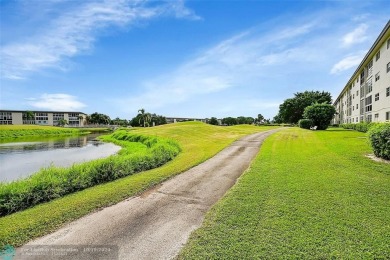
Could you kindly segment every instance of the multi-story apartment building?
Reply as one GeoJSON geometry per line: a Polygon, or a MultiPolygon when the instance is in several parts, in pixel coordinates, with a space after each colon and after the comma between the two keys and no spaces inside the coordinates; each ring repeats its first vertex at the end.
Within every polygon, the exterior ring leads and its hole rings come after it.
{"type": "Polygon", "coordinates": [[[79,112],[66,112],[44,111],[27,111],[5,110],[0,110],[0,125],[14,125],[33,124],[40,125],[57,126],[63,120],[67,121],[68,126],[76,126],[80,127],[84,125],[86,117],[86,114],[79,112]]]}
{"type": "Polygon", "coordinates": [[[358,67],[334,103],[337,113],[334,119],[334,124],[368,122],[390,122],[390,20],[388,22],[358,67]]]}

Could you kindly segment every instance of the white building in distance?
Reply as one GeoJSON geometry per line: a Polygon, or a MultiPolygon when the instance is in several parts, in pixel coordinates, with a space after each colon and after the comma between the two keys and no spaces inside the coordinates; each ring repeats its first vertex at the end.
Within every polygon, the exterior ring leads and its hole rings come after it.
{"type": "Polygon", "coordinates": [[[75,127],[81,127],[85,124],[86,114],[81,112],[45,111],[29,111],[7,110],[0,110],[0,125],[38,125],[57,126],[63,120],[67,121],[68,126],[75,127]]]}
{"type": "Polygon", "coordinates": [[[333,105],[335,106],[337,114],[334,118],[334,124],[367,122],[390,122],[390,20],[386,25],[372,46],[369,50],[352,76],[337,98],[333,105]]]}

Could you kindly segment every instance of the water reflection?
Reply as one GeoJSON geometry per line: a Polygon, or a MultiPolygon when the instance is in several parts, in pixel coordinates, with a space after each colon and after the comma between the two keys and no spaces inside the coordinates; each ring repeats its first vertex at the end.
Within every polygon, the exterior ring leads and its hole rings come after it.
{"type": "Polygon", "coordinates": [[[70,166],[75,163],[79,163],[109,156],[119,151],[120,147],[110,143],[105,143],[95,139],[101,134],[92,134],[90,135],[64,138],[32,139],[18,139],[18,142],[0,143],[0,182],[6,182],[26,177],[38,171],[44,167],[48,167],[51,165],[63,167],[70,166]]]}
{"type": "Polygon", "coordinates": [[[1,143],[0,141],[0,154],[19,153],[24,153],[30,151],[40,151],[58,149],[63,149],[81,147],[86,146],[89,144],[96,146],[102,145],[104,143],[96,139],[100,134],[92,134],[90,135],[80,136],[74,137],[43,139],[40,141],[29,141],[31,142],[21,141],[15,142],[11,142],[1,143]]]}

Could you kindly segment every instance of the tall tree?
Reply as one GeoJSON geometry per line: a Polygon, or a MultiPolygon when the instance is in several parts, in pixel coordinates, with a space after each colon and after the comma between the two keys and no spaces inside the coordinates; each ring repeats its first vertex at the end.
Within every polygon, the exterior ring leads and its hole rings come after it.
{"type": "Polygon", "coordinates": [[[151,121],[151,114],[144,111],[146,110],[144,109],[143,108],[138,110],[138,114],[140,115],[139,123],[141,124],[141,120],[143,124],[143,127],[149,126],[151,121]]]}
{"type": "Polygon", "coordinates": [[[277,116],[275,116],[274,120],[279,123],[296,123],[303,118],[303,112],[306,107],[316,103],[320,103],[331,104],[332,99],[330,93],[322,91],[323,92],[317,91],[307,91],[299,93],[295,93],[293,98],[286,99],[279,107],[279,112],[277,116]]]}

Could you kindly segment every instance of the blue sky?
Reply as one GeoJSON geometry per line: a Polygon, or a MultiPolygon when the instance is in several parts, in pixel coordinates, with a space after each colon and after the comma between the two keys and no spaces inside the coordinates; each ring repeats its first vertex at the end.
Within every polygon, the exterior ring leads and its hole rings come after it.
{"type": "Polygon", "coordinates": [[[213,116],[220,118],[228,116],[256,116],[260,113],[270,119],[277,113],[279,104],[297,92],[308,90],[329,91],[335,99],[389,19],[390,9],[388,1],[372,0],[294,1],[196,0],[180,1],[114,0],[100,1],[60,0],[0,1],[0,66],[0,109],[81,111],[87,113],[100,112],[110,116],[130,119],[137,114],[138,109],[143,108],[147,111],[168,116],[209,118],[213,116]]]}

